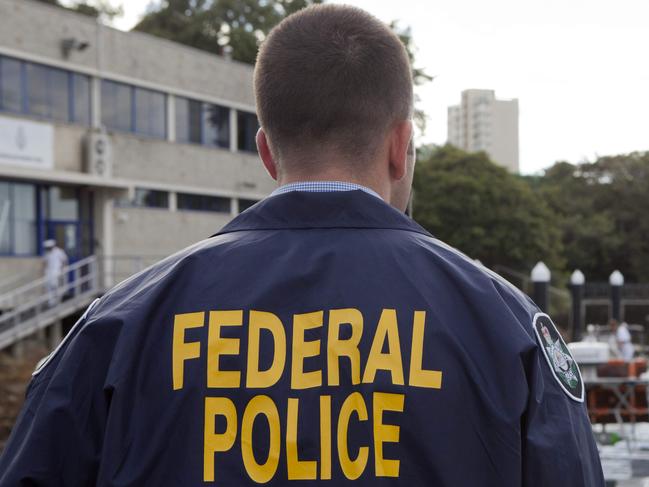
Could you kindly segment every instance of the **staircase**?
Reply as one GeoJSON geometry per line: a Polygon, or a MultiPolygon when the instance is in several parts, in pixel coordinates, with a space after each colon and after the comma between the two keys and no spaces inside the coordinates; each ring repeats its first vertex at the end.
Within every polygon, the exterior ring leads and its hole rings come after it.
{"type": "Polygon", "coordinates": [[[92,300],[101,294],[103,290],[100,286],[98,261],[96,256],[90,256],[74,263],[64,268],[56,298],[52,301],[50,295],[46,289],[46,278],[39,278],[0,295],[0,350],[8,347],[31,335],[56,323],[66,317],[87,307],[92,300]]]}

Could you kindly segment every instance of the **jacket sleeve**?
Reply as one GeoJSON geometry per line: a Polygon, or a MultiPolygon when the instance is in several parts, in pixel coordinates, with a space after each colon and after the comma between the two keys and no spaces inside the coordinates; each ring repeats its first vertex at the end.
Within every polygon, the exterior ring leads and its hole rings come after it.
{"type": "Polygon", "coordinates": [[[528,408],[522,421],[523,486],[528,487],[605,487],[599,455],[587,413],[585,403],[573,399],[563,390],[554,376],[538,343],[528,356],[528,378],[530,389],[528,408]]]}
{"type": "Polygon", "coordinates": [[[25,403],[0,461],[0,486],[77,486],[94,485],[98,467],[103,431],[109,400],[103,390],[107,353],[104,349],[101,330],[88,330],[88,310],[77,323],[57,349],[34,374],[27,391],[25,403]]]}

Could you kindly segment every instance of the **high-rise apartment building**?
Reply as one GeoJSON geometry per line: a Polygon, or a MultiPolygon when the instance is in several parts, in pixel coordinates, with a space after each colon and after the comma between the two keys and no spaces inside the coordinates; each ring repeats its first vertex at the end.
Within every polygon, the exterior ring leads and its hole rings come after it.
{"type": "Polygon", "coordinates": [[[518,99],[508,100],[497,100],[493,90],[482,90],[473,89],[463,91],[460,105],[448,107],[448,142],[464,150],[472,152],[485,151],[493,161],[515,173],[519,171],[518,103],[518,99]]]}

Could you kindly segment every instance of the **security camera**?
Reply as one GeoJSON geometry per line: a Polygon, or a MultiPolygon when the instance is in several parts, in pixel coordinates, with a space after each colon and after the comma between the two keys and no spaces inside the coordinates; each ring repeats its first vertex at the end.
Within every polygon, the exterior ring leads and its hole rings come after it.
{"type": "Polygon", "coordinates": [[[72,51],[75,50],[80,52],[83,51],[89,47],[89,43],[85,41],[80,41],[75,38],[66,38],[62,40],[61,45],[62,53],[64,58],[67,59],[69,58],[72,51]]]}

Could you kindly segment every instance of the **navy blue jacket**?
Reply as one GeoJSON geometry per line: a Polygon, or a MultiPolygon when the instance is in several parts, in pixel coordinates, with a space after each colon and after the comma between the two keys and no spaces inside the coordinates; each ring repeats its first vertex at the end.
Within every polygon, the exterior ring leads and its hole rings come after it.
{"type": "Polygon", "coordinates": [[[328,193],[296,192],[270,197],[243,213],[214,236],[164,260],[115,287],[92,306],[30,382],[25,405],[0,462],[0,486],[200,486],[289,485],[293,479],[321,485],[498,486],[602,487],[604,483],[598,454],[584,406],[581,380],[547,316],[513,286],[434,238],[408,218],[375,197],[359,191],[328,193]]]}

